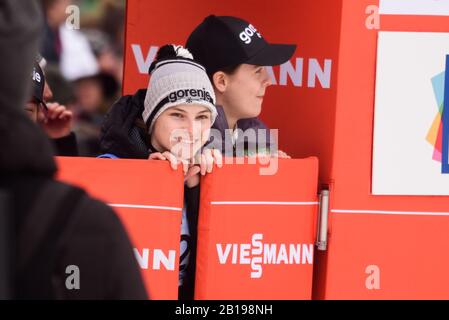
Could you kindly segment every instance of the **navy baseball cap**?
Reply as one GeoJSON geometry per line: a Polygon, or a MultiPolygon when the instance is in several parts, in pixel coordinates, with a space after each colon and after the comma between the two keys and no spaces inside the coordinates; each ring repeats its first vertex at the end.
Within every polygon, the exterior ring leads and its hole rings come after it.
{"type": "Polygon", "coordinates": [[[216,72],[224,68],[236,66],[243,63],[261,66],[272,66],[279,65],[289,60],[292,56],[296,48],[296,45],[288,44],[271,44],[267,42],[253,25],[246,21],[239,18],[228,16],[221,16],[210,15],[201,22],[190,35],[186,43],[186,47],[193,55],[194,59],[203,65],[210,76],[216,72]]]}
{"type": "Polygon", "coordinates": [[[45,109],[46,110],[48,109],[46,105],[43,97],[45,85],[45,76],[40,66],[36,61],[33,66],[32,77],[32,86],[33,84],[32,98],[42,105],[45,109]]]}

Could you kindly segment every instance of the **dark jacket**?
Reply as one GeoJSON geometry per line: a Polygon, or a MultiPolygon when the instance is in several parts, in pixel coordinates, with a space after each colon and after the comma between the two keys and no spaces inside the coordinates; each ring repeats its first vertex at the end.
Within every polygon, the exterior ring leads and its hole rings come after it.
{"type": "Polygon", "coordinates": [[[53,180],[56,168],[50,143],[46,136],[26,115],[23,109],[25,98],[29,95],[24,84],[28,83],[42,21],[37,5],[34,1],[28,2],[4,0],[0,6],[0,63],[2,74],[0,81],[0,206],[3,230],[0,234],[0,266],[5,273],[0,272],[0,283],[9,282],[8,290],[2,292],[4,298],[51,299],[56,298],[79,299],[143,299],[147,297],[130,242],[118,218],[108,206],[86,195],[82,190],[53,180]],[[66,284],[68,276],[67,267],[76,265],[80,270],[80,290],[68,290],[66,284]]]}
{"type": "Polygon", "coordinates": [[[71,132],[69,135],[59,138],[53,139],[51,140],[53,145],[55,155],[58,156],[77,156],[79,155],[78,150],[78,146],[75,133],[71,132]]]}

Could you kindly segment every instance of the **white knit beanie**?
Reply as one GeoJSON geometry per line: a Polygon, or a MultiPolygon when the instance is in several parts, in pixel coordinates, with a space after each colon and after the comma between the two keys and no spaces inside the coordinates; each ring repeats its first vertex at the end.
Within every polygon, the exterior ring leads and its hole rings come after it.
{"type": "Polygon", "coordinates": [[[158,52],[157,59],[151,66],[149,71],[151,75],[144,103],[144,110],[141,114],[151,134],[151,132],[155,122],[162,113],[169,108],[182,104],[197,104],[202,105],[208,108],[212,115],[211,119],[213,124],[217,115],[215,104],[215,96],[213,88],[204,67],[194,61],[192,56],[189,51],[181,46],[168,45],[161,48],[158,52]]]}

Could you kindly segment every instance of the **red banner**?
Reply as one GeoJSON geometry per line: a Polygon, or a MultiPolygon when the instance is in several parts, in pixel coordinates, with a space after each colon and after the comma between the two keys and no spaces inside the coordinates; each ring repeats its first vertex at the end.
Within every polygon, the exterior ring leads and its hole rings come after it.
{"type": "MultiPolygon", "coordinates": [[[[371,185],[373,152],[373,131],[376,82],[376,62],[379,31],[416,32],[449,32],[449,16],[385,15],[379,13],[379,1],[361,0],[348,0],[343,3],[341,21],[340,50],[338,70],[337,102],[333,108],[337,111],[335,127],[331,186],[328,248],[326,253],[317,255],[315,279],[314,298],[329,299],[449,299],[448,255],[449,241],[447,234],[449,227],[449,200],[447,196],[380,196],[371,194],[371,185]]],[[[413,77],[418,66],[411,66],[404,75],[413,77]]],[[[418,176],[426,173],[418,165],[412,172],[418,176]]],[[[412,6],[405,1],[402,5],[397,0],[397,5],[408,11],[412,6]]],[[[404,135],[401,124],[397,122],[395,129],[398,135],[404,135]]],[[[421,135],[417,127],[417,135],[411,139],[425,139],[427,131],[421,135]]],[[[399,150],[393,150],[404,162],[408,160],[399,150]]],[[[423,88],[422,92],[433,89],[429,78],[429,89],[423,88]]],[[[406,147],[413,148],[412,140],[406,147]]],[[[431,108],[424,102],[422,108],[431,108]]],[[[431,158],[433,149],[429,148],[431,158]]]]}
{"type": "Polygon", "coordinates": [[[251,164],[227,165],[204,178],[201,183],[201,201],[198,232],[198,247],[195,299],[311,299],[313,260],[317,207],[317,188],[318,162],[315,157],[299,160],[279,160],[276,175],[260,175],[260,165],[251,164]]]}

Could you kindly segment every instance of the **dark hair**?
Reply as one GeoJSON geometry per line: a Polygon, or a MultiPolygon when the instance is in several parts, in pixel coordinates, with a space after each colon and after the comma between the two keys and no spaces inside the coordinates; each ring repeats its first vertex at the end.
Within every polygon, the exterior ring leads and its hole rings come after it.
{"type": "Polygon", "coordinates": [[[139,134],[143,141],[147,142],[150,141],[150,135],[148,132],[149,127],[142,118],[140,113],[140,115],[135,119],[134,124],[138,129],[139,134]]]}

